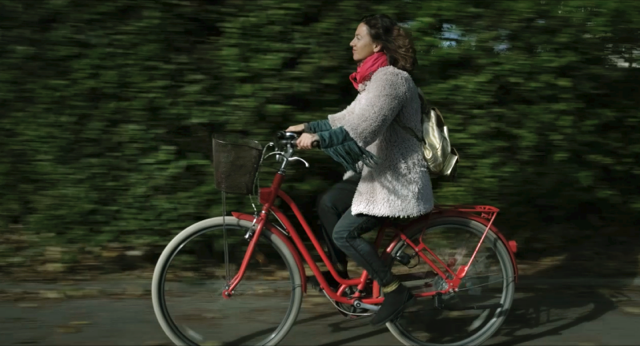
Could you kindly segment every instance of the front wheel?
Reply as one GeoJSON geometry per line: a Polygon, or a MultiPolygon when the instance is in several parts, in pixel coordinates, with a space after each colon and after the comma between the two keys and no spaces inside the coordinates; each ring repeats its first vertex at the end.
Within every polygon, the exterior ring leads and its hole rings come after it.
{"type": "MultiPolygon", "coordinates": [[[[387,323],[387,327],[397,339],[406,345],[480,345],[490,338],[502,325],[511,307],[514,296],[514,267],[509,254],[504,244],[493,232],[489,230],[473,262],[459,286],[459,291],[445,294],[439,297],[419,297],[414,305],[408,308],[398,320],[392,323],[387,323]]],[[[448,217],[430,221],[406,231],[407,236],[415,246],[425,245],[455,273],[461,265],[467,265],[485,230],[485,226],[475,221],[457,217],[448,217]]],[[[391,252],[393,263],[392,272],[415,294],[446,289],[446,282],[431,269],[417,254],[415,249],[401,240],[391,252]]],[[[421,251],[435,263],[439,263],[426,251],[421,251]]],[[[449,272],[441,265],[437,265],[445,273],[449,272]]]]}
{"type": "MultiPolygon", "coordinates": [[[[231,344],[236,345],[277,345],[287,334],[292,327],[300,311],[302,299],[301,277],[294,258],[283,241],[267,229],[263,228],[244,276],[230,299],[223,299],[222,292],[227,284],[222,244],[223,216],[199,222],[180,232],[165,248],[156,265],[152,282],[152,301],[156,317],[165,334],[177,345],[231,344]]],[[[233,217],[224,217],[224,224],[231,241],[230,278],[234,277],[237,273],[249,243],[243,237],[253,224],[233,217]]]]}

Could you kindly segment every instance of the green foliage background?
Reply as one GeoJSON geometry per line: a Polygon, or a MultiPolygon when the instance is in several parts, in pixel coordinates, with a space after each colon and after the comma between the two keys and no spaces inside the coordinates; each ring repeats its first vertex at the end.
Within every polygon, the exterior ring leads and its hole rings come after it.
{"type": "MultiPolygon", "coordinates": [[[[174,233],[201,219],[221,214],[220,194],[214,187],[207,130],[241,133],[265,144],[276,131],[293,124],[319,119],[348,105],[356,94],[347,77],[354,69],[348,44],[362,15],[381,11],[411,23],[420,65],[413,76],[426,95],[444,114],[462,159],[457,183],[436,183],[438,203],[492,204],[504,210],[500,217],[508,235],[524,241],[549,225],[596,215],[610,223],[636,220],[639,209],[640,106],[639,69],[632,51],[640,46],[640,2],[595,0],[557,1],[474,1],[254,0],[205,1],[201,0],[114,0],[100,3],[75,0],[21,1],[0,0],[0,105],[0,223],[7,234],[19,223],[28,234],[56,234],[46,242],[99,245],[111,242],[145,245],[164,245],[174,233]],[[443,38],[447,23],[455,25],[458,38],[443,38]],[[611,57],[626,59],[626,66],[616,66],[611,57]],[[496,53],[495,46],[508,42],[508,48],[496,53]],[[456,40],[455,47],[442,44],[456,40]]],[[[342,168],[320,152],[304,153],[313,166],[308,171],[300,165],[291,172],[286,188],[311,216],[316,195],[342,176],[342,168]]],[[[246,199],[230,198],[228,209],[252,210],[246,199]]],[[[264,169],[262,183],[269,183],[271,169],[264,169]]]]}

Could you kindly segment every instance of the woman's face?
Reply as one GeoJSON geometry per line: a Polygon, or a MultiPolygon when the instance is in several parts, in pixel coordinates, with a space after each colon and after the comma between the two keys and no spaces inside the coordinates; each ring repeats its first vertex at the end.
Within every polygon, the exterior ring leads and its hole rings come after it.
{"type": "Polygon", "coordinates": [[[350,45],[352,48],[353,58],[357,63],[363,60],[377,52],[380,51],[381,47],[379,44],[373,42],[372,38],[369,34],[368,27],[364,23],[360,23],[356,30],[354,39],[351,41],[350,45]]]}

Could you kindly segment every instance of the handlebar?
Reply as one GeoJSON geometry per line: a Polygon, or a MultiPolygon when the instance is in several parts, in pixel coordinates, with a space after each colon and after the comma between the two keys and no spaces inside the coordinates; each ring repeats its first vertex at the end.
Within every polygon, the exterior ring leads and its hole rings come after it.
{"type": "MultiPolygon", "coordinates": [[[[287,147],[289,146],[293,148],[297,148],[297,141],[299,134],[295,132],[291,132],[279,131],[276,136],[277,145],[287,147]]],[[[317,140],[312,143],[312,147],[316,148],[320,148],[320,144],[318,140],[317,140]]]]}
{"type": "MultiPolygon", "coordinates": [[[[287,164],[291,161],[302,161],[308,169],[309,165],[304,159],[294,156],[293,157],[294,150],[297,146],[298,133],[293,132],[279,131],[276,135],[274,141],[268,145],[263,153],[263,159],[270,156],[275,155],[277,159],[277,161],[282,163],[282,165],[279,172],[284,172],[287,164]],[[270,145],[275,147],[276,150],[264,156],[265,151],[270,145]]],[[[313,148],[320,148],[319,141],[315,140],[312,144],[313,148]]]]}

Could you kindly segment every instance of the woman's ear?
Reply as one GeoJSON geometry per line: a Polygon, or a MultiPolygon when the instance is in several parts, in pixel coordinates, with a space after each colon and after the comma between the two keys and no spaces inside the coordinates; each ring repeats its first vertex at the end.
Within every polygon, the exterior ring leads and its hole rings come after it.
{"type": "Polygon", "coordinates": [[[373,43],[373,51],[376,53],[382,51],[382,45],[375,43],[373,43]]]}

